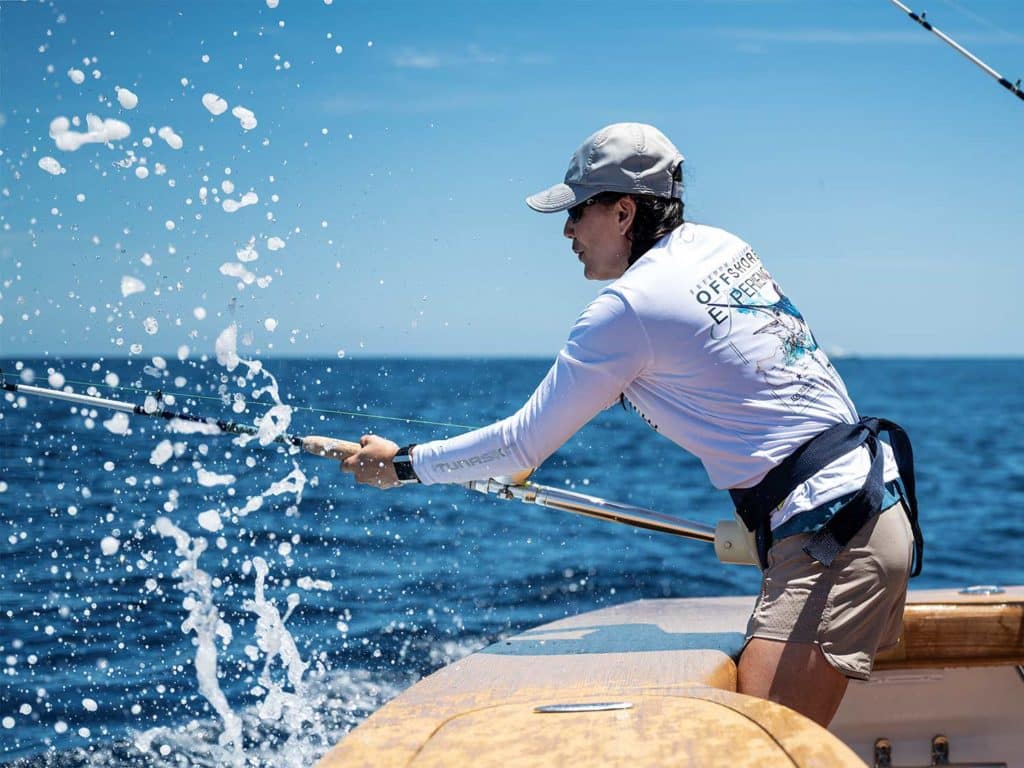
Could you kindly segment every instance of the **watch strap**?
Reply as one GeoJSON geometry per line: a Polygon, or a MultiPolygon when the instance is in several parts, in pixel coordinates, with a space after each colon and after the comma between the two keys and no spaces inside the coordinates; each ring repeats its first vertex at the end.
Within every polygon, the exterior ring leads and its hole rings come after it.
{"type": "Polygon", "coordinates": [[[392,461],[394,467],[399,481],[404,484],[421,482],[415,473],[412,463],[411,452],[415,445],[414,443],[399,449],[392,461]]]}

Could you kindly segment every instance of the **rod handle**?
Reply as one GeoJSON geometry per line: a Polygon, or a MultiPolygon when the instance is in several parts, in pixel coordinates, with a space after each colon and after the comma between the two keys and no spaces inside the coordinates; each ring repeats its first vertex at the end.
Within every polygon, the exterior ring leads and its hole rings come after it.
{"type": "Polygon", "coordinates": [[[302,438],[302,449],[311,454],[339,461],[346,459],[360,451],[361,447],[359,443],[321,436],[309,436],[302,438]]]}

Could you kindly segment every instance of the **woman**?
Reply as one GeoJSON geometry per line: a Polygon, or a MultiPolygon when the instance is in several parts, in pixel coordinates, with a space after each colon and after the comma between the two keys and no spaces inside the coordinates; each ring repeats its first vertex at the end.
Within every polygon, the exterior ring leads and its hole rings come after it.
{"type": "Polygon", "coordinates": [[[723,230],[683,221],[681,154],[661,132],[649,125],[621,122],[591,135],[575,152],[563,182],[526,199],[539,212],[568,211],[564,232],[590,280],[614,280],[582,312],[552,368],[525,405],[506,420],[450,439],[402,448],[380,437],[363,436],[361,452],[341,464],[360,481],[385,489],[409,482],[464,482],[538,466],[601,409],[617,402],[629,403],[652,428],[700,458],[713,485],[730,491],[743,520],[756,535],[764,573],[762,590],[750,622],[739,666],[738,691],[778,701],[827,726],[838,707],[850,678],[867,679],[877,650],[897,641],[917,530],[909,441],[897,426],[877,420],[860,420],[841,380],[804,320],[747,243],[723,230]],[[876,435],[890,428],[900,461],[876,435]],[[907,504],[902,503],[898,464],[906,464],[907,504]]]}

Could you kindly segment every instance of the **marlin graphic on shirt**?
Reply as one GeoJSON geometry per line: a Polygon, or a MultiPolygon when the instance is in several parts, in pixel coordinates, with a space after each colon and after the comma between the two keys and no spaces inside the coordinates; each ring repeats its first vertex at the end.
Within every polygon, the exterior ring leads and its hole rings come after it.
{"type": "MultiPolygon", "coordinates": [[[[754,331],[754,335],[768,333],[776,337],[781,345],[783,358],[786,365],[794,363],[800,358],[817,350],[819,346],[807,323],[795,305],[784,295],[776,282],[772,280],[771,285],[779,299],[770,303],[754,303],[746,304],[739,302],[709,303],[709,305],[748,314],[761,315],[768,318],[768,322],[754,331]]],[[[731,314],[726,332],[727,337],[731,331],[731,314]]],[[[758,368],[761,369],[762,361],[758,361],[758,368]]]]}

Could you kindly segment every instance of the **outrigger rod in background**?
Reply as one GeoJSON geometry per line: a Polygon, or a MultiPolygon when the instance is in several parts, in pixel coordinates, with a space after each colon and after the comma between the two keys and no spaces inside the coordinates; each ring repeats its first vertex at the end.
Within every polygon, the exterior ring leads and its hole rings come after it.
{"type": "MultiPolygon", "coordinates": [[[[506,499],[527,503],[686,538],[712,543],[721,562],[753,565],[757,563],[750,537],[743,526],[735,520],[721,521],[713,526],[591,496],[528,482],[533,470],[526,470],[514,476],[474,481],[462,484],[468,489],[506,499]]],[[[7,382],[0,369],[0,390],[42,397],[170,421],[179,420],[209,425],[226,434],[243,434],[256,435],[261,431],[257,427],[163,409],[161,394],[157,391],[144,406],[117,400],[16,383],[7,382]]],[[[358,443],[319,436],[298,436],[282,434],[274,438],[274,442],[290,445],[317,456],[341,461],[361,450],[358,443]]]]}
{"type": "Polygon", "coordinates": [[[1021,88],[1021,82],[1018,78],[1017,83],[1012,83],[996,71],[926,20],[924,11],[919,15],[898,0],[889,0],[896,6],[903,11],[914,21],[938,37],[995,79],[1004,87],[1019,98],[1024,100],[1024,92],[1021,88]]]}

